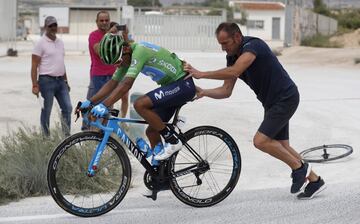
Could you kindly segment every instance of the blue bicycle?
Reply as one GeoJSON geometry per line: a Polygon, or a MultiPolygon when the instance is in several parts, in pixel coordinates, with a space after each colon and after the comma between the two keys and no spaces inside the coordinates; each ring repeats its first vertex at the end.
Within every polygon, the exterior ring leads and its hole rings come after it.
{"type": "MultiPolygon", "coordinates": [[[[166,124],[174,130],[177,136],[183,142],[183,148],[168,159],[153,166],[147,152],[143,152],[129,137],[120,124],[127,123],[148,124],[142,120],[117,118],[118,110],[111,110],[108,116],[100,119],[94,119],[87,110],[81,111],[83,119],[99,129],[99,131],[88,131],[75,134],[67,138],[57,146],[49,161],[47,177],[49,190],[56,203],[66,211],[77,216],[86,217],[98,216],[108,212],[117,206],[125,196],[130,186],[131,176],[131,165],[127,154],[124,148],[128,149],[145,168],[144,181],[146,187],[152,190],[151,199],[156,200],[158,191],[170,189],[179,200],[191,206],[198,207],[205,207],[215,205],[227,197],[235,187],[239,178],[241,169],[241,157],[237,145],[231,136],[219,128],[210,126],[201,126],[193,128],[183,133],[179,127],[178,122],[180,106],[176,111],[172,122],[166,124]]],[[[79,117],[79,109],[77,113],[79,117]]]]}

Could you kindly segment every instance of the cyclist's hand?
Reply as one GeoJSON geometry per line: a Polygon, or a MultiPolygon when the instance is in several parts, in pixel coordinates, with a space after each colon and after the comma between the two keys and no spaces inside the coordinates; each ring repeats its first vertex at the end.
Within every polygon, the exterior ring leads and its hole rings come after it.
{"type": "Polygon", "coordinates": [[[85,109],[91,106],[92,104],[93,103],[89,100],[88,100],[81,102],[81,104],[79,108],[81,109],[85,109]]]}
{"type": "Polygon", "coordinates": [[[93,116],[98,117],[103,117],[108,114],[109,110],[104,104],[101,103],[92,108],[91,113],[93,116]]]}

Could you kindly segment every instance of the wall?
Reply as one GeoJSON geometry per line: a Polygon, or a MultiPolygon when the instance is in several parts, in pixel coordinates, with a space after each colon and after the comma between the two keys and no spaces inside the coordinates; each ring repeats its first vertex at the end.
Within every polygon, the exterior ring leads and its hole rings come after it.
{"type": "MultiPolygon", "coordinates": [[[[97,29],[96,22],[96,17],[97,13],[102,9],[89,9],[71,8],[70,11],[70,20],[69,18],[70,23],[69,26],[70,30],[70,34],[88,35],[91,32],[97,29]]],[[[116,10],[112,9],[105,9],[110,13],[110,17],[111,21],[116,21],[116,23],[119,19],[118,15],[116,10]]]]}
{"type": "Polygon", "coordinates": [[[337,30],[338,25],[336,20],[332,18],[317,14],[309,10],[304,9],[294,5],[287,5],[286,10],[285,40],[284,43],[287,46],[296,45],[300,45],[302,40],[309,37],[319,34],[326,35],[330,35],[334,34],[337,30]]]}
{"type": "MultiPolygon", "coordinates": [[[[275,17],[279,17],[280,19],[280,40],[284,40],[285,34],[284,35],[285,29],[285,10],[271,10],[267,11],[263,10],[246,10],[247,16],[247,20],[263,20],[264,22],[264,29],[253,29],[245,26],[240,26],[241,29],[244,35],[255,36],[261,38],[265,40],[272,40],[272,18],[275,17]]],[[[234,18],[238,19],[242,18],[240,13],[234,13],[234,18]]]]}
{"type": "Polygon", "coordinates": [[[17,9],[17,2],[13,0],[1,0],[0,3],[0,41],[14,41],[16,37],[17,9]]]}
{"type": "Polygon", "coordinates": [[[220,49],[215,36],[215,30],[219,24],[225,20],[224,16],[195,16],[185,15],[181,16],[175,15],[135,15],[133,23],[133,34],[135,41],[147,41],[156,44],[174,51],[176,50],[197,51],[216,50],[220,49]]]}

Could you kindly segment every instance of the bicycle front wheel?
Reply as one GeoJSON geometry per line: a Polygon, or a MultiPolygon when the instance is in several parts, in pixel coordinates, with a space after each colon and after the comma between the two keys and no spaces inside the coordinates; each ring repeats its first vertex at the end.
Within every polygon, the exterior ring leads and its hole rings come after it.
{"type": "Polygon", "coordinates": [[[89,217],[98,216],[110,211],[118,205],[124,197],[129,187],[131,178],[131,169],[129,159],[121,145],[117,141],[110,137],[106,145],[98,166],[95,176],[89,177],[87,174],[88,167],[97,146],[103,138],[103,134],[96,132],[82,132],[71,136],[63,141],[55,150],[50,159],[48,167],[48,172],[47,176],[49,189],[52,196],[58,205],[66,211],[72,214],[83,217],[89,217]]]}
{"type": "Polygon", "coordinates": [[[170,177],[171,175],[170,186],[172,191],[176,197],[186,204],[196,207],[207,207],[218,203],[225,199],[232,191],[235,187],[239,178],[241,169],[241,157],[237,145],[230,135],[218,128],[210,126],[200,126],[192,129],[184,133],[187,145],[191,147],[190,151],[184,143],[183,149],[173,156],[170,162],[170,177]],[[191,152],[191,149],[194,150],[196,154],[191,152]]]}

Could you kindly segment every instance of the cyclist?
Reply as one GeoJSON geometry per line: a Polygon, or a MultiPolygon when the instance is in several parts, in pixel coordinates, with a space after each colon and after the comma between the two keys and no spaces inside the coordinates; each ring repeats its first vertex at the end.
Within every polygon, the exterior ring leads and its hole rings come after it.
{"type": "Polygon", "coordinates": [[[223,50],[226,51],[227,67],[216,71],[201,72],[192,67],[190,64],[185,65],[185,69],[190,73],[192,77],[224,80],[223,86],[213,89],[205,89],[197,88],[197,98],[205,96],[218,99],[229,97],[238,78],[242,79],[253,90],[264,107],[265,113],[264,119],[254,137],[253,142],[255,147],[286,163],[292,170],[292,180],[291,193],[297,193],[305,188],[305,192],[298,195],[298,199],[307,199],[311,198],[325,188],[325,182],[311,170],[310,164],[301,161],[301,156],[289,145],[289,120],[296,111],[299,101],[299,93],[297,87],[277,59],[265,42],[258,38],[246,36],[243,36],[237,24],[233,23],[221,23],[216,30],[216,37],[223,50]],[[310,182],[307,186],[308,178],[310,182]]]}
{"type": "Polygon", "coordinates": [[[91,104],[95,105],[91,111],[94,116],[99,117],[103,116],[108,113],[108,107],[117,101],[131,89],[137,76],[141,73],[150,77],[153,81],[162,86],[141,96],[134,103],[134,107],[138,114],[144,118],[149,124],[146,130],[146,134],[150,142],[152,149],[157,145],[161,146],[161,134],[165,143],[159,153],[153,159],[160,160],[164,160],[170,157],[174,153],[180,150],[182,146],[182,142],[175,136],[172,130],[162,122],[169,121],[178,106],[192,100],[196,93],[196,89],[192,78],[184,80],[186,73],[183,69],[183,63],[176,55],[161,47],[146,42],[134,43],[136,42],[125,41],[127,34],[127,29],[122,36],[109,33],[102,38],[99,48],[100,56],[104,63],[109,64],[115,64],[120,63],[112,78],[101,88],[97,94],[81,104],[81,108],[89,107],[91,104]]]}

